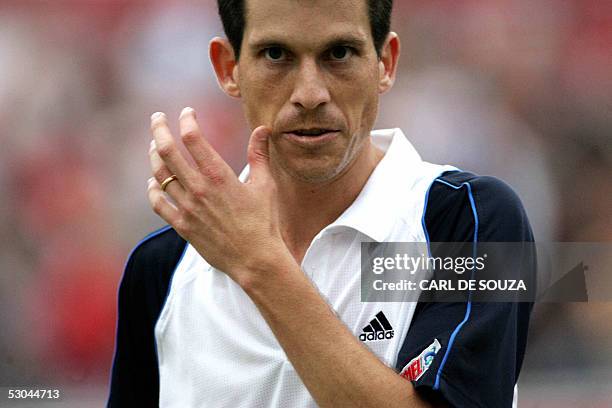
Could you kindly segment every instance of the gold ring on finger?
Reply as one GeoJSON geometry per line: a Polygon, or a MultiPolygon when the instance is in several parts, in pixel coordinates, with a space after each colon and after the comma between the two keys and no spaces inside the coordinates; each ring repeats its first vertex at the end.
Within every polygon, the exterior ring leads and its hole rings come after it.
{"type": "Polygon", "coordinates": [[[168,185],[173,181],[177,180],[177,176],[173,174],[164,180],[163,181],[161,184],[161,190],[165,192],[168,185]]]}

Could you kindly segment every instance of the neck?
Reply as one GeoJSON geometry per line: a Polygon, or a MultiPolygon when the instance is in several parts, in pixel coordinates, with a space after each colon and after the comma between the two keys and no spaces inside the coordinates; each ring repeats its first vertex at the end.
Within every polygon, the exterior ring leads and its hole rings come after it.
{"type": "Polygon", "coordinates": [[[352,163],[338,176],[332,180],[321,183],[312,183],[301,181],[297,181],[293,178],[283,175],[277,177],[280,218],[283,237],[286,244],[296,260],[301,263],[307,249],[316,234],[339,217],[353,202],[359,194],[373,171],[385,154],[368,141],[362,150],[352,163]]]}

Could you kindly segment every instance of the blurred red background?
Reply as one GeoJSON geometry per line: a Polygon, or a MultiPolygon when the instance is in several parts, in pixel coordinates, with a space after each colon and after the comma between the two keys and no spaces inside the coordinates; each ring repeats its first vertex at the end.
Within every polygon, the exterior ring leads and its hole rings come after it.
{"type": "MultiPolygon", "coordinates": [[[[222,33],[214,1],[58,0],[0,1],[0,217],[3,227],[0,233],[0,386],[43,384],[65,389],[65,404],[100,406],[105,400],[114,340],[116,289],[128,251],[148,232],[163,224],[150,210],[146,201],[148,116],[159,109],[175,117],[184,105],[196,108],[206,136],[237,172],[243,167],[248,132],[239,103],[220,92],[207,57],[208,40],[222,33]]],[[[513,185],[524,202],[539,241],[610,241],[612,237],[612,38],[612,2],[599,0],[397,0],[392,28],[400,34],[403,46],[398,80],[393,90],[383,97],[378,127],[401,127],[427,161],[452,163],[467,170],[498,176],[513,185]]],[[[612,306],[608,303],[538,305],[533,320],[529,349],[520,383],[520,406],[612,406],[612,306]]]]}

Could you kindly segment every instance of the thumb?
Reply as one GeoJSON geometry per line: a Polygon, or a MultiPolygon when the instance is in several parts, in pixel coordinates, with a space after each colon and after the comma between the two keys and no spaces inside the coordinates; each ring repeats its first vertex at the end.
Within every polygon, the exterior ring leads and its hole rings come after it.
{"type": "Polygon", "coordinates": [[[271,130],[265,126],[258,126],[252,133],[249,142],[247,152],[247,159],[250,169],[250,175],[249,179],[256,180],[270,176],[269,159],[269,139],[271,136],[271,130]]]}

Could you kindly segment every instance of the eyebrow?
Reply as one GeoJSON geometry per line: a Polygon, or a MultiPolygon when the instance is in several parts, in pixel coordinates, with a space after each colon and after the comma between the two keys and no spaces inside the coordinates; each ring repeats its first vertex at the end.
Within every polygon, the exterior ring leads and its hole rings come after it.
{"type": "MultiPolygon", "coordinates": [[[[356,48],[365,48],[367,44],[367,41],[360,37],[353,35],[346,35],[344,34],[333,37],[325,43],[323,48],[326,49],[332,48],[336,46],[350,46],[356,48]]],[[[281,39],[275,39],[272,35],[268,38],[264,38],[248,43],[248,46],[252,48],[259,49],[274,47],[280,47],[288,49],[292,48],[289,44],[281,39]]]]}

